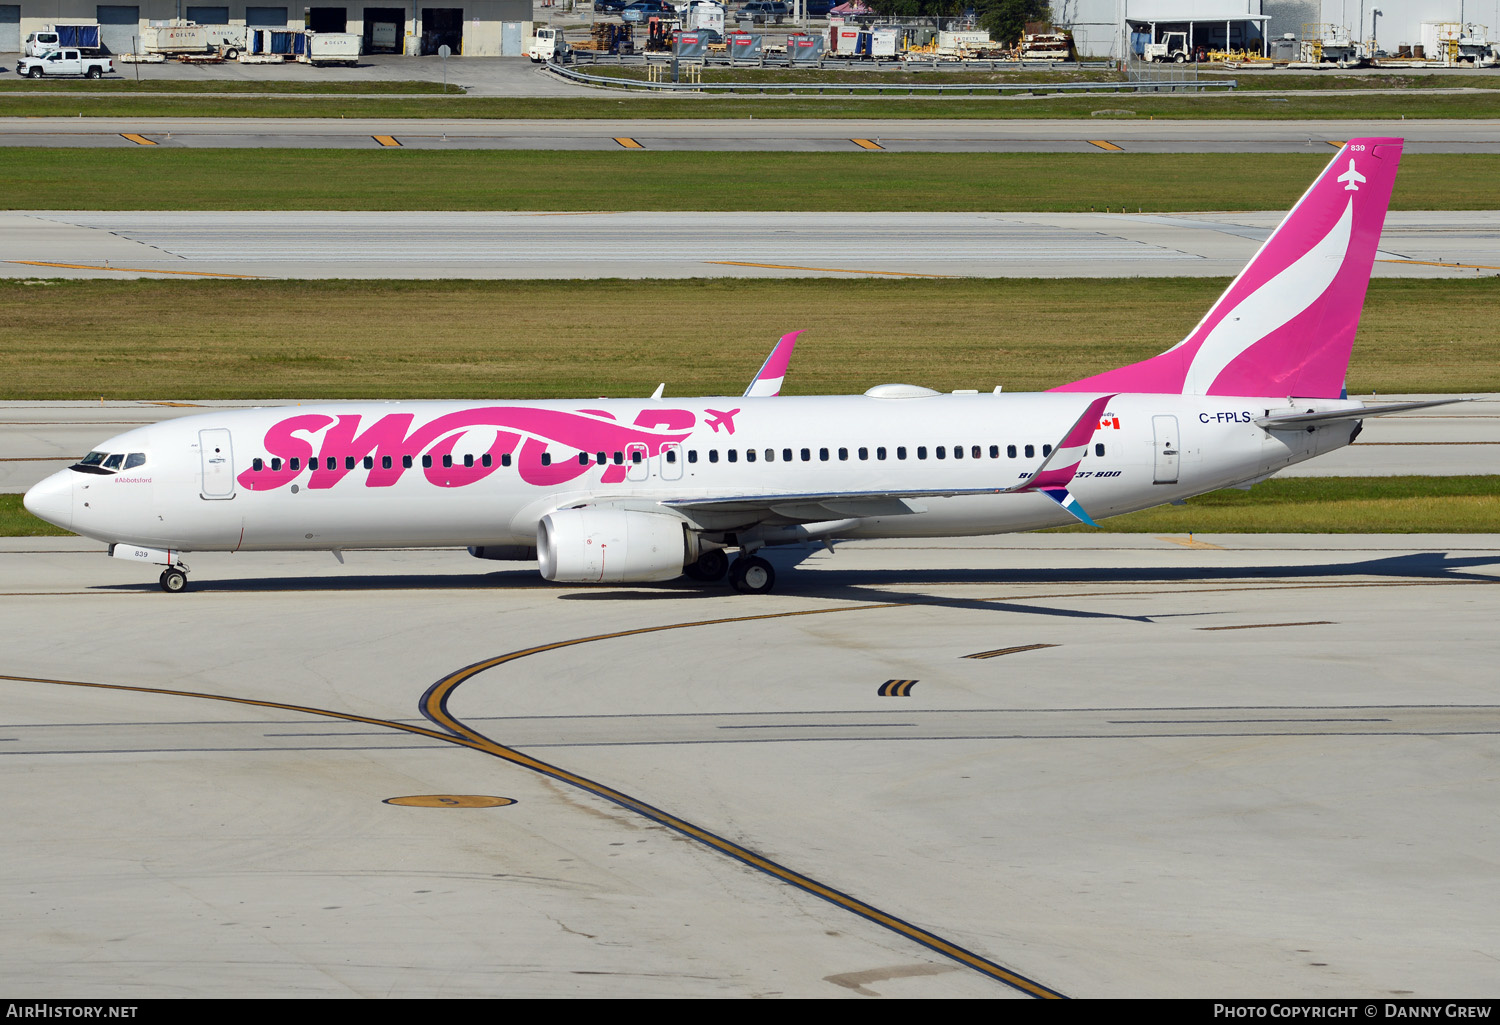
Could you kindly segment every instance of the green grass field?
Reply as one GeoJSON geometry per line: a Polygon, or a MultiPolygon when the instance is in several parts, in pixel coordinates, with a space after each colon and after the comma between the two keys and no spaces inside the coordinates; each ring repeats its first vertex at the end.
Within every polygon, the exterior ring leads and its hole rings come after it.
{"type": "MultiPolygon", "coordinates": [[[[1471,477],[1299,478],[1262,482],[1250,491],[1224,490],[1188,500],[1183,506],[1169,506],[1102,520],[1099,529],[1115,533],[1137,532],[1178,534],[1264,533],[1500,533],[1500,476],[1471,477]]],[[[65,536],[69,533],[33,517],[21,507],[21,495],[0,495],[0,536],[65,536]]],[[[1080,525],[1055,530],[1086,533],[1091,529],[1080,525]]]]}
{"type": "MultiPolygon", "coordinates": [[[[676,395],[739,394],[780,333],[804,329],[786,389],[789,394],[851,394],[882,382],[903,381],[939,388],[1039,390],[1155,354],[1183,338],[1225,286],[1224,279],[705,279],[646,281],[83,281],[39,283],[0,279],[0,399],[541,397],[647,395],[662,381],[676,395]]],[[[1500,391],[1500,349],[1493,318],[1500,301],[1500,277],[1467,280],[1373,280],[1348,376],[1351,393],[1500,391]]]]}
{"type": "MultiPolygon", "coordinates": [[[[9,209],[284,210],[639,210],[1122,211],[1279,210],[1293,204],[1336,151],[1326,143],[1311,142],[1306,154],[958,153],[906,154],[852,150],[848,153],[804,153],[356,150],[136,148],[87,150],[14,148],[4,150],[5,185],[0,204],[9,209]]],[[[1464,155],[1406,155],[1393,195],[1392,209],[1500,209],[1500,156],[1464,155]]]]}
{"type": "Polygon", "coordinates": [[[1253,90],[1230,95],[1134,94],[1055,95],[1018,98],[824,97],[774,97],[751,95],[723,98],[700,94],[677,96],[633,95],[566,98],[381,96],[334,98],[319,96],[195,97],[176,95],[134,95],[103,88],[65,96],[30,95],[23,89],[0,91],[0,117],[276,117],[475,118],[564,119],[628,117],[662,119],[699,118],[882,118],[966,119],[985,118],[1087,118],[1100,109],[1128,109],[1143,119],[1308,119],[1493,118],[1500,115],[1500,89],[1435,94],[1429,89],[1406,89],[1389,93],[1345,89],[1336,96],[1296,90],[1284,97],[1253,90]]]}

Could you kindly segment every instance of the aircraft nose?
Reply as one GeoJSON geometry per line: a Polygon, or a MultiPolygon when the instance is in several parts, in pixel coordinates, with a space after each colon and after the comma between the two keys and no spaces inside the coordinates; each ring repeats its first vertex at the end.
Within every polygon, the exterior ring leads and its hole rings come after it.
{"type": "Polygon", "coordinates": [[[23,499],[23,506],[27,511],[41,519],[65,529],[71,529],[72,519],[73,491],[72,472],[66,470],[51,475],[28,490],[23,499]]]}

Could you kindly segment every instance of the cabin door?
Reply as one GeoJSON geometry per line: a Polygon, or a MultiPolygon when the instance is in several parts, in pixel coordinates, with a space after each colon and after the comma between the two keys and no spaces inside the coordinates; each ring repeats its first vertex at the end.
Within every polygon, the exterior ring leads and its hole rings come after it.
{"type": "Polygon", "coordinates": [[[1155,415],[1153,419],[1155,446],[1154,484],[1176,484],[1179,479],[1179,469],[1180,443],[1177,418],[1173,415],[1155,415]]]}
{"type": "Polygon", "coordinates": [[[225,429],[212,429],[199,431],[202,471],[201,497],[208,500],[233,498],[235,483],[230,430],[225,429]]]}

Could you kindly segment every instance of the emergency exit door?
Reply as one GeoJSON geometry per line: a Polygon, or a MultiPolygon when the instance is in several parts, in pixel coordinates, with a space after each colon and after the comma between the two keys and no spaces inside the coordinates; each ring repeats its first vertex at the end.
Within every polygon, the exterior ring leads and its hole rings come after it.
{"type": "Polygon", "coordinates": [[[1173,415],[1154,415],[1153,420],[1155,445],[1154,484],[1173,484],[1179,481],[1180,442],[1177,418],[1173,415]]]}
{"type": "Polygon", "coordinates": [[[211,429],[199,431],[202,468],[202,478],[201,497],[208,500],[233,498],[235,483],[230,431],[226,429],[211,429]]]}

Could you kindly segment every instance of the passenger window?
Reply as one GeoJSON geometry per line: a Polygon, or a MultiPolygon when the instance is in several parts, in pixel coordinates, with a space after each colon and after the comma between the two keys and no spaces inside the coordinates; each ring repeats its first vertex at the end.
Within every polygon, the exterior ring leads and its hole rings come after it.
{"type": "Polygon", "coordinates": [[[368,470],[374,468],[374,463],[373,456],[367,455],[363,458],[363,467],[368,470]]]}
{"type": "Polygon", "coordinates": [[[124,468],[128,470],[144,465],[146,461],[146,457],[144,453],[130,453],[127,457],[124,468]]]}
{"type": "Polygon", "coordinates": [[[848,457],[848,449],[842,447],[838,449],[838,458],[842,461],[847,461],[848,457]]]}
{"type": "Polygon", "coordinates": [[[782,451],[782,461],[789,462],[793,460],[793,450],[789,448],[784,448],[782,451]]]}
{"type": "Polygon", "coordinates": [[[991,445],[989,452],[990,458],[994,459],[998,459],[1000,455],[1000,450],[998,445],[991,445]]]}
{"type": "Polygon", "coordinates": [[[829,450],[826,448],[819,448],[819,457],[821,461],[829,461],[829,450]]]}
{"type": "Polygon", "coordinates": [[[264,462],[262,458],[258,457],[252,460],[252,469],[255,471],[262,471],[264,467],[264,462]]]}
{"type": "Polygon", "coordinates": [[[981,446],[976,445],[971,448],[971,457],[976,459],[981,458],[982,453],[981,446]]]}
{"type": "Polygon", "coordinates": [[[755,462],[757,457],[756,450],[752,449],[747,449],[746,454],[746,462],[755,462]]]}
{"type": "Polygon", "coordinates": [[[453,458],[451,454],[445,454],[442,458],[442,464],[444,468],[451,468],[453,464],[453,458]]]}
{"type": "Polygon", "coordinates": [[[768,448],[764,452],[764,459],[768,462],[773,462],[775,458],[775,454],[773,449],[768,448]]]}
{"type": "Polygon", "coordinates": [[[432,457],[429,453],[422,456],[422,465],[424,469],[431,468],[433,463],[432,457]]]}
{"type": "Polygon", "coordinates": [[[857,451],[858,458],[861,460],[868,460],[868,448],[864,447],[860,447],[857,451]]]}
{"type": "Polygon", "coordinates": [[[917,449],[917,458],[924,461],[927,457],[927,450],[925,446],[919,446],[917,449]]]}
{"type": "Polygon", "coordinates": [[[336,469],[337,463],[336,457],[330,456],[326,458],[326,470],[332,470],[336,469]]]}
{"type": "MultiPolygon", "coordinates": [[[[402,464],[403,468],[411,468],[413,464],[413,457],[410,455],[403,455],[402,460],[402,464]]],[[[489,459],[487,455],[485,459],[489,459]]]]}
{"type": "Polygon", "coordinates": [[[1097,443],[1095,446],[1095,452],[1096,456],[1104,456],[1105,452],[1105,447],[1103,443],[1097,443]]]}
{"type": "Polygon", "coordinates": [[[613,453],[613,461],[615,465],[623,465],[624,459],[624,455],[622,451],[617,451],[613,453]]]}
{"type": "Polygon", "coordinates": [[[1044,457],[1050,455],[1052,451],[1052,446],[1048,445],[1042,445],[1042,452],[1044,457]]]}
{"type": "Polygon", "coordinates": [[[935,449],[935,457],[938,459],[946,459],[946,451],[945,446],[937,446],[935,449]]]}
{"type": "Polygon", "coordinates": [[[596,453],[596,465],[605,465],[607,462],[607,454],[601,451],[596,453]]]}
{"type": "Polygon", "coordinates": [[[502,467],[510,467],[512,462],[512,458],[510,453],[503,453],[500,462],[502,467]]]}
{"type": "Polygon", "coordinates": [[[953,451],[953,457],[956,459],[960,459],[964,458],[964,449],[962,445],[955,445],[953,451]]]}
{"type": "Polygon", "coordinates": [[[351,470],[355,468],[356,460],[354,456],[345,456],[345,466],[346,470],[351,470]]]}
{"type": "Polygon", "coordinates": [[[876,452],[876,459],[883,461],[887,459],[887,452],[886,448],[882,446],[883,447],[877,447],[876,452]]]}
{"type": "Polygon", "coordinates": [[[896,450],[897,458],[899,460],[905,460],[907,457],[907,449],[903,446],[898,446],[896,450]]]}
{"type": "Polygon", "coordinates": [[[271,467],[272,471],[279,471],[282,467],[282,461],[280,457],[273,457],[271,461],[271,467]]]}
{"type": "MultiPolygon", "coordinates": [[[[589,454],[580,451],[578,458],[578,463],[582,466],[587,466],[590,461],[589,454]]],[[[484,457],[484,465],[488,467],[490,458],[487,453],[484,457]]]]}
{"type": "Polygon", "coordinates": [[[487,452],[481,455],[480,461],[482,466],[488,468],[492,466],[493,460],[491,453],[487,452]]]}
{"type": "Polygon", "coordinates": [[[726,450],[726,457],[728,462],[732,463],[737,461],[738,455],[737,450],[729,449],[731,450],[726,450]]]}
{"type": "Polygon", "coordinates": [[[1017,458],[1017,447],[1013,444],[1007,446],[1007,454],[1008,458],[1017,458]]]}
{"type": "Polygon", "coordinates": [[[696,450],[689,450],[687,454],[687,462],[694,464],[698,461],[698,454],[696,450]]]}
{"type": "Polygon", "coordinates": [[[300,457],[291,457],[289,461],[289,468],[294,471],[300,470],[300,457]]]}
{"type": "MultiPolygon", "coordinates": [[[[543,452],[540,458],[541,466],[551,466],[551,455],[547,452],[543,452]]],[[[466,456],[466,466],[472,465],[472,456],[466,456]]]]}
{"type": "Polygon", "coordinates": [[[1024,447],[1024,453],[1027,458],[1033,458],[1035,454],[1035,449],[1034,445],[1029,444],[1024,447]]]}
{"type": "Polygon", "coordinates": [[[711,463],[717,463],[719,460],[719,455],[717,450],[712,449],[708,451],[708,461],[711,463]]]}
{"type": "Polygon", "coordinates": [[[388,470],[392,468],[393,464],[392,456],[386,455],[382,457],[382,469],[388,470]]]}
{"type": "Polygon", "coordinates": [[[800,457],[802,461],[811,461],[811,451],[807,448],[802,448],[800,451],[800,457]]]}

